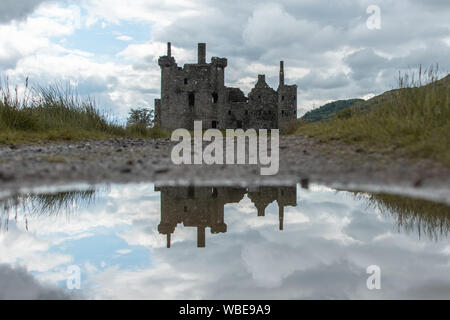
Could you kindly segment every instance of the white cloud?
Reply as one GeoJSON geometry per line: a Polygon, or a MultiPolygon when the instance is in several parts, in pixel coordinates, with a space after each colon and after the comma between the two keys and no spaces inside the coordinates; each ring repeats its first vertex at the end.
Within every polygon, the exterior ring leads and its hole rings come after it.
{"type": "Polygon", "coordinates": [[[3,233],[0,233],[0,249],[2,253],[1,263],[5,263],[14,264],[18,263],[26,266],[28,270],[32,271],[45,272],[72,261],[72,257],[66,254],[52,253],[48,252],[51,245],[50,241],[43,240],[33,234],[25,233],[17,228],[12,224],[9,229],[7,234],[3,233]]]}
{"type": "Polygon", "coordinates": [[[127,41],[125,42],[133,40],[133,38],[129,36],[123,35],[119,35],[121,36],[117,36],[116,39],[123,41],[127,41]]]}
{"type": "Polygon", "coordinates": [[[391,89],[394,75],[398,69],[413,68],[420,63],[427,65],[438,62],[444,71],[450,69],[446,57],[450,51],[448,39],[449,24],[445,18],[450,11],[448,7],[405,0],[394,4],[381,0],[382,29],[377,31],[367,29],[365,22],[367,18],[366,8],[370,1],[352,2],[304,1],[300,2],[286,1],[261,3],[257,1],[209,1],[181,0],[168,2],[139,0],[125,3],[119,0],[106,0],[96,1],[83,0],[69,3],[62,1],[28,1],[25,9],[16,14],[17,8],[10,7],[8,15],[19,19],[0,26],[0,66],[16,79],[30,75],[42,82],[71,78],[76,84],[95,77],[96,88],[104,87],[103,93],[95,90],[88,92],[99,97],[106,108],[123,117],[129,108],[139,105],[153,106],[153,99],[159,96],[160,74],[157,58],[165,53],[167,40],[172,42],[173,54],[180,65],[196,60],[196,43],[207,41],[209,55],[226,56],[229,60],[226,76],[227,85],[241,87],[247,94],[253,86],[258,73],[266,73],[268,81],[272,86],[277,86],[278,61],[285,60],[286,80],[299,86],[298,111],[302,112],[331,100],[361,97],[391,89]],[[115,28],[120,30],[123,25],[127,30],[117,33],[112,47],[117,51],[101,56],[94,49],[90,52],[71,46],[70,36],[82,31],[88,42],[90,28],[115,28]],[[140,39],[129,31],[133,24],[148,25],[149,34],[147,39],[140,39]],[[371,51],[374,55],[366,55],[364,63],[358,65],[356,57],[371,51]],[[126,48],[122,46],[132,41],[126,48]]]}
{"type": "Polygon", "coordinates": [[[124,2],[120,0],[112,0],[92,1],[86,0],[81,2],[91,16],[95,16],[112,23],[119,23],[122,21],[136,21],[151,22],[161,26],[166,26],[173,22],[177,19],[181,17],[196,15],[201,13],[201,7],[198,2],[186,0],[177,0],[168,2],[164,2],[153,0],[137,0],[130,2],[124,2]]]}

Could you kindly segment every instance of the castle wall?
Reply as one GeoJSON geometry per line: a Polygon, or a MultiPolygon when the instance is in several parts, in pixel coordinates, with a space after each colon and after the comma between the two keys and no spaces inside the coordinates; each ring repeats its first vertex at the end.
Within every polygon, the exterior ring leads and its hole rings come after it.
{"type": "Polygon", "coordinates": [[[155,102],[155,107],[154,122],[155,126],[161,127],[161,99],[155,99],[154,104],[155,102]]]}
{"type": "Polygon", "coordinates": [[[263,128],[265,129],[278,128],[277,123],[277,109],[278,95],[276,91],[275,91],[266,84],[264,75],[258,75],[258,82],[249,94],[249,99],[248,106],[251,117],[249,126],[252,128],[256,128],[258,129],[263,128]]]}
{"type": "Polygon", "coordinates": [[[219,112],[220,126],[221,129],[232,128],[248,128],[250,115],[249,116],[247,99],[242,91],[238,88],[232,88],[226,87],[225,100],[224,106],[220,108],[219,112]]]}
{"type": "Polygon", "coordinates": [[[297,119],[297,85],[283,85],[278,88],[278,128],[283,132],[284,129],[288,124],[297,119]]]}
{"type": "Polygon", "coordinates": [[[227,59],[214,57],[211,59],[211,63],[206,63],[206,44],[199,44],[198,51],[198,64],[185,64],[183,68],[179,68],[171,54],[170,43],[168,43],[168,54],[159,58],[158,62],[161,68],[161,100],[155,100],[155,123],[159,124],[163,129],[172,130],[179,128],[185,128],[189,130],[193,130],[194,121],[199,120],[203,122],[203,129],[214,128],[222,129],[251,128],[257,129],[264,128],[269,129],[284,126],[297,117],[297,86],[284,86],[284,71],[280,70],[280,85],[277,92],[266,84],[264,75],[259,75],[257,83],[250,93],[247,99],[239,88],[227,88],[224,84],[224,70],[227,65],[227,59]]]}

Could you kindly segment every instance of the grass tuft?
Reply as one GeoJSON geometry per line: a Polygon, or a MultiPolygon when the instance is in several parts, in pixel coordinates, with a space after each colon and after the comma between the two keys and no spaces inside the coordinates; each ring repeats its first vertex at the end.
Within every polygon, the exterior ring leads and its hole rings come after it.
{"type": "Polygon", "coordinates": [[[70,85],[65,86],[60,84],[52,85],[44,87],[40,86],[29,88],[27,78],[24,93],[20,99],[17,86],[12,90],[7,78],[0,83],[0,144],[15,144],[38,143],[48,141],[77,141],[86,139],[125,138],[156,138],[165,137],[169,134],[158,128],[136,127],[125,126],[108,120],[108,115],[100,112],[93,100],[89,98],[82,100],[73,90],[70,85]]]}

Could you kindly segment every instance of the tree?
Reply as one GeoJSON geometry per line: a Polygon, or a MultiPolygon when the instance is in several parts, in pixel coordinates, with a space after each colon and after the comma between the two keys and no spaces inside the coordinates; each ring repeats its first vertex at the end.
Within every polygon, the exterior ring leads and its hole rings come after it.
{"type": "Polygon", "coordinates": [[[148,128],[153,127],[154,123],[154,110],[152,110],[148,108],[140,107],[142,108],[132,109],[129,112],[129,116],[127,120],[127,126],[140,126],[148,128]]]}

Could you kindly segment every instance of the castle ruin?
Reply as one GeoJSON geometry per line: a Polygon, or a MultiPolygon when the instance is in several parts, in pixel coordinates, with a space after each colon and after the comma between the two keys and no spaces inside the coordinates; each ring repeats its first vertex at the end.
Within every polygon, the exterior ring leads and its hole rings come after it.
{"type": "Polygon", "coordinates": [[[240,128],[245,129],[282,129],[292,121],[297,119],[297,86],[284,84],[284,62],[280,61],[279,85],[276,91],[268,86],[265,80],[265,75],[258,75],[258,80],[247,98],[239,88],[226,87],[224,80],[225,69],[227,65],[227,58],[212,57],[210,63],[206,63],[206,43],[198,43],[198,61],[194,64],[185,64],[184,67],[179,67],[171,53],[171,45],[170,41],[167,45],[167,55],[159,57],[158,63],[161,68],[161,99],[155,99],[155,124],[166,130],[173,130],[179,128],[193,130],[195,120],[203,121],[203,128],[234,129],[240,128]]]}
{"type": "Polygon", "coordinates": [[[290,186],[266,186],[245,188],[241,187],[231,187],[195,186],[184,187],[162,186],[155,186],[155,191],[161,191],[161,219],[158,228],[159,233],[165,235],[167,240],[167,248],[171,247],[171,237],[180,223],[185,227],[193,227],[197,229],[197,247],[206,247],[206,241],[205,233],[207,228],[210,228],[211,234],[227,233],[227,225],[225,222],[225,204],[238,203],[243,199],[245,195],[254,203],[258,217],[264,217],[267,208],[272,202],[276,201],[278,206],[279,226],[279,230],[283,230],[285,207],[290,206],[294,207],[297,206],[297,189],[295,185],[290,186]]]}

